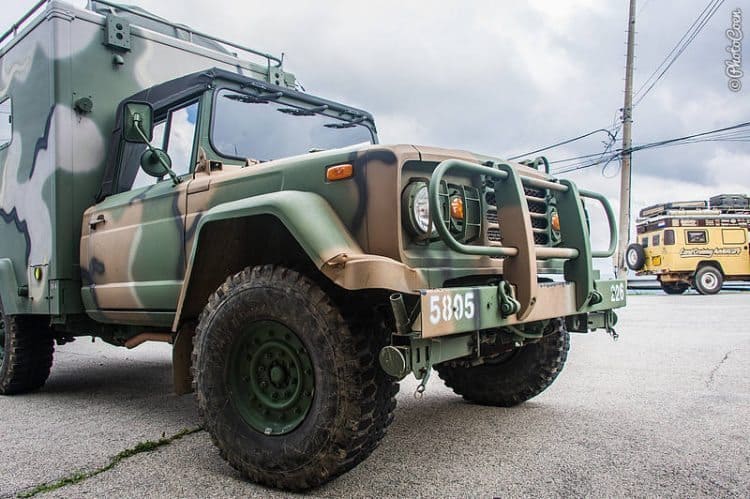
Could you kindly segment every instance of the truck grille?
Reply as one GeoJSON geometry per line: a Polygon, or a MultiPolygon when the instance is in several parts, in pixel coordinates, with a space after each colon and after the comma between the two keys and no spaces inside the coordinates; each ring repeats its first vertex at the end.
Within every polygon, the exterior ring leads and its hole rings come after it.
{"type": "MultiPolygon", "coordinates": [[[[543,246],[548,245],[550,241],[547,213],[548,212],[547,199],[547,190],[538,188],[525,186],[524,191],[529,210],[535,245],[543,246]]],[[[498,213],[496,207],[496,197],[491,185],[486,188],[485,199],[487,207],[485,214],[485,221],[487,225],[486,237],[490,245],[502,245],[502,233],[501,226],[503,221],[498,219],[498,213]]]]}

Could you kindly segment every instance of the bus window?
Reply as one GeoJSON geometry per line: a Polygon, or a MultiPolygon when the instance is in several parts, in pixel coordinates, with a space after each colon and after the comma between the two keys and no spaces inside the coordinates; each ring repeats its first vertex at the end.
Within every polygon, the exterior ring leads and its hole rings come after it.
{"type": "Polygon", "coordinates": [[[661,235],[657,234],[652,237],[652,246],[659,246],[660,244],[660,236],[661,235]]]}

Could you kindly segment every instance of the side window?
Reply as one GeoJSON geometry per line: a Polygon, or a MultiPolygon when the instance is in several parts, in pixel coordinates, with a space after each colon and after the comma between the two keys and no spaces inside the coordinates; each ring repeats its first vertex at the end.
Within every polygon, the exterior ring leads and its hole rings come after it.
{"type": "Polygon", "coordinates": [[[707,232],[704,230],[686,230],[686,238],[687,244],[706,244],[708,241],[707,232]]]}
{"type": "MultiPolygon", "coordinates": [[[[190,172],[192,168],[192,159],[198,112],[198,101],[170,110],[165,115],[161,112],[161,118],[157,115],[157,123],[154,127],[151,146],[165,150],[169,155],[172,162],[172,168],[179,177],[190,172]]],[[[124,147],[120,163],[121,170],[118,193],[132,189],[151,185],[161,180],[149,176],[140,169],[140,156],[146,148],[143,144],[127,143],[124,147]]]]}
{"type": "Polygon", "coordinates": [[[12,138],[12,104],[10,98],[7,98],[0,103],[0,148],[4,147],[10,143],[12,138]]]}
{"type": "Polygon", "coordinates": [[[653,236],[652,241],[652,246],[659,246],[660,244],[660,236],[661,235],[657,234],[653,236]]]}
{"type": "Polygon", "coordinates": [[[643,237],[641,241],[641,245],[645,248],[649,246],[649,238],[647,237],[643,237]]]}
{"type": "Polygon", "coordinates": [[[672,229],[668,229],[664,231],[664,244],[667,245],[674,245],[675,243],[675,234],[673,230],[672,229]]]}

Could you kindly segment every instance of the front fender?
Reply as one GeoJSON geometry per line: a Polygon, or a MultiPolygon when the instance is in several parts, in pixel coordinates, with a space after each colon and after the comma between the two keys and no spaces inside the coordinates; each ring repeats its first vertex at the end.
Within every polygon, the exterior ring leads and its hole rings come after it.
{"type": "Polygon", "coordinates": [[[365,254],[327,201],[318,194],[299,191],[280,191],[226,203],[213,207],[205,212],[198,223],[193,246],[190,254],[173,324],[173,330],[177,331],[190,289],[191,277],[200,245],[211,241],[201,241],[201,232],[208,225],[217,221],[266,215],[274,216],[288,231],[319,270],[339,285],[347,289],[382,288],[407,291],[415,287],[418,279],[415,272],[397,261],[383,257],[365,254]]]}

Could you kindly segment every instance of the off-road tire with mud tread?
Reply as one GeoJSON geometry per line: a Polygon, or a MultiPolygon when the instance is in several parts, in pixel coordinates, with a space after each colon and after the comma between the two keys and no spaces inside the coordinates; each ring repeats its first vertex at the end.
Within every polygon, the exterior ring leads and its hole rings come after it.
{"type": "Polygon", "coordinates": [[[0,302],[0,318],[3,322],[0,327],[3,333],[3,350],[0,362],[0,395],[10,395],[26,393],[37,389],[43,386],[49,376],[53,361],[54,345],[54,338],[48,326],[43,318],[28,316],[5,316],[0,302]]]}
{"type": "Polygon", "coordinates": [[[310,278],[282,266],[266,265],[246,269],[228,278],[209,299],[196,328],[192,363],[195,393],[204,425],[223,458],[250,480],[271,487],[288,490],[305,490],[319,486],[356,466],[376,448],[393,418],[397,385],[377,365],[377,353],[388,338],[376,322],[360,318],[347,320],[331,298],[310,278]],[[312,361],[315,380],[314,396],[307,416],[295,429],[286,434],[267,436],[248,425],[231,403],[224,376],[228,351],[244,325],[258,320],[276,321],[284,324],[300,338],[312,361]]]}
{"type": "Polygon", "coordinates": [[[490,360],[484,364],[471,367],[448,363],[435,366],[438,374],[452,390],[469,402],[477,404],[491,406],[512,407],[533,398],[551,385],[563,368],[569,348],[569,334],[562,319],[553,319],[548,327],[551,331],[538,341],[514,349],[510,354],[501,356],[495,361],[490,360]]]}

